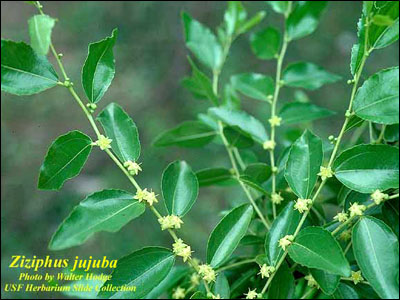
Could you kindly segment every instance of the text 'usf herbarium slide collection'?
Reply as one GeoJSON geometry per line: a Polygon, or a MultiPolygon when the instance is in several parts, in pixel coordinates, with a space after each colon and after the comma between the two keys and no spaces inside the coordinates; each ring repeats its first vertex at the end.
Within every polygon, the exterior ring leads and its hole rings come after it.
{"type": "Polygon", "coordinates": [[[136,291],[101,291],[97,296],[101,298],[156,298],[167,295],[172,298],[201,299],[237,298],[256,299],[324,298],[345,299],[399,297],[399,205],[398,201],[399,175],[399,66],[378,70],[373,75],[362,73],[372,53],[395,43],[399,33],[399,3],[395,1],[364,1],[358,24],[358,42],[351,50],[351,79],[346,82],[340,77],[311,62],[285,62],[286,51],[291,44],[315,31],[327,6],[327,1],[266,1],[264,11],[249,17],[241,2],[228,2],[222,24],[214,32],[185,12],[182,13],[185,42],[192,55],[188,58],[193,73],[181,82],[197,99],[209,100],[210,108],[195,120],[185,122],[157,137],[154,143],[156,147],[202,147],[214,142],[225,148],[232,168],[211,168],[196,172],[184,161],[173,162],[165,170],[161,180],[162,196],[166,213],[162,214],[157,207],[162,199],[152,189],[141,187],[135,179],[144,166],[138,161],[141,151],[137,126],[119,104],[112,103],[95,116],[97,105],[111,84],[115,74],[113,47],[117,41],[118,29],[113,30],[111,36],[91,44],[82,71],[82,84],[86,97],[85,101],[78,95],[63,63],[63,55],[57,51],[51,41],[51,33],[56,21],[45,13],[40,2],[29,1],[39,12],[29,20],[30,44],[1,39],[1,89],[5,92],[22,96],[40,93],[50,88],[67,89],[93,127],[95,139],[77,129],[59,137],[51,144],[40,170],[38,188],[46,190],[59,190],[66,180],[78,176],[94,147],[107,154],[132,184],[133,192],[115,189],[103,190],[86,197],[62,223],[50,241],[49,250],[60,250],[80,245],[99,231],[115,232],[148,210],[154,214],[162,230],[172,237],[171,247],[146,247],[120,259],[111,279],[101,284],[137,286],[136,291]],[[226,213],[209,237],[205,262],[200,261],[186,239],[179,237],[179,230],[199,195],[199,188],[213,185],[242,188],[243,204],[226,213]],[[330,117],[336,113],[311,103],[303,90],[314,90],[335,82],[349,92],[349,104],[340,133],[324,141],[308,129],[286,149],[279,144],[278,127],[295,125],[304,128],[314,120],[330,117]],[[229,82],[220,83],[219,79],[231,47],[238,38],[254,30],[249,36],[250,47],[259,60],[276,60],[276,73],[273,78],[263,74],[248,73],[231,75],[229,82]],[[240,96],[265,103],[272,113],[261,121],[242,110],[240,96]],[[283,31],[271,26],[258,28],[267,13],[282,14],[283,31]],[[280,91],[284,88],[294,88],[294,101],[280,105],[280,91]],[[335,205],[339,213],[331,220],[326,218],[323,209],[324,204],[335,205]],[[370,143],[362,143],[363,131],[370,129],[370,143]],[[235,254],[239,247],[245,253],[245,246],[252,246],[247,256],[235,254]],[[329,184],[334,181],[343,186],[339,192],[329,184]],[[49,52],[59,71],[46,59],[49,52]],[[335,195],[325,196],[326,189],[335,195]]]}

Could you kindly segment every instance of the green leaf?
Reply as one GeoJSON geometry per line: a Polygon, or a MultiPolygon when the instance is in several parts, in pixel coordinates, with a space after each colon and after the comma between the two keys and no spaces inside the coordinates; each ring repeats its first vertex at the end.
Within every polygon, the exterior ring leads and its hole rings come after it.
{"type": "Polygon", "coordinates": [[[105,282],[104,287],[111,286],[118,287],[116,286],[136,287],[136,291],[119,291],[107,290],[101,291],[98,295],[99,298],[136,299],[140,299],[147,295],[154,288],[163,281],[164,278],[170,273],[175,261],[175,257],[172,251],[168,249],[156,247],[148,247],[131,254],[118,260],[117,268],[113,271],[111,279],[105,282]]]}
{"type": "Polygon", "coordinates": [[[355,115],[353,115],[350,119],[346,127],[345,131],[346,133],[355,128],[357,128],[363,125],[365,121],[355,115]]]}
{"type": "Polygon", "coordinates": [[[86,135],[78,131],[72,131],[59,137],[53,142],[48,151],[40,170],[38,185],[38,189],[49,190],[57,190],[61,188],[66,180],[70,179],[78,175],[83,167],[92,149],[92,140],[86,135]]]}
{"type": "Polygon", "coordinates": [[[287,203],[287,205],[277,217],[272,224],[269,232],[266,237],[265,244],[265,250],[268,257],[269,261],[272,266],[276,266],[278,262],[284,253],[283,249],[279,245],[279,240],[287,235],[293,235],[301,219],[301,215],[298,211],[294,209],[294,202],[287,203]]]}
{"type": "Polygon", "coordinates": [[[191,148],[202,147],[208,144],[213,141],[217,134],[215,130],[202,122],[198,121],[186,121],[175,128],[168,130],[157,137],[154,142],[154,146],[159,147],[175,146],[191,148]]]}
{"type": "Polygon", "coordinates": [[[392,143],[395,142],[399,141],[399,127],[396,123],[395,125],[390,125],[386,127],[385,136],[385,140],[392,143]]]}
{"type": "Polygon", "coordinates": [[[247,32],[257,25],[265,18],[266,14],[264,11],[261,11],[257,13],[240,27],[238,31],[238,34],[243,34],[247,32]]]}
{"type": "Polygon", "coordinates": [[[362,193],[371,193],[378,189],[384,191],[391,188],[399,188],[399,148],[385,145],[359,145],[343,152],[336,160],[333,167],[336,178],[349,188],[362,193]]]}
{"type": "Polygon", "coordinates": [[[253,139],[247,134],[243,133],[238,127],[232,127],[228,126],[223,129],[224,135],[228,142],[232,147],[240,148],[240,149],[253,147],[254,143],[253,139]]]}
{"type": "Polygon", "coordinates": [[[340,282],[340,276],[332,274],[329,273],[323,270],[314,269],[310,269],[311,274],[313,277],[317,282],[320,288],[325,294],[330,295],[334,294],[338,287],[340,282]]]}
{"type": "Polygon", "coordinates": [[[207,253],[207,263],[211,265],[214,268],[221,266],[233,253],[246,233],[253,216],[253,210],[252,206],[245,204],[234,209],[224,217],[212,232],[208,242],[207,253]]]}
{"type": "Polygon", "coordinates": [[[272,173],[271,167],[269,165],[262,163],[256,163],[248,165],[243,173],[246,176],[248,176],[258,183],[261,184],[265,182],[271,177],[272,173]]]}
{"type": "Polygon", "coordinates": [[[386,201],[384,204],[382,208],[382,215],[384,220],[388,226],[390,226],[393,231],[396,235],[398,238],[399,236],[399,200],[397,199],[392,199],[394,200],[386,201]]]}
{"type": "Polygon", "coordinates": [[[48,61],[46,57],[37,55],[30,46],[22,42],[15,42],[1,39],[1,90],[5,92],[21,96],[22,95],[29,95],[36,94],[55,86],[58,84],[58,77],[52,66],[48,61]]]}
{"type": "Polygon", "coordinates": [[[317,65],[312,63],[303,62],[291,63],[284,71],[283,74],[283,80],[285,85],[292,87],[298,87],[307,89],[311,90],[315,90],[323,86],[323,85],[333,83],[341,80],[341,77],[325,70],[321,67],[317,65]]]}
{"type": "Polygon", "coordinates": [[[214,105],[218,105],[218,97],[214,93],[211,81],[204,73],[200,71],[192,60],[188,58],[190,64],[192,68],[192,77],[188,77],[184,78],[182,82],[183,86],[187,88],[195,97],[202,99],[207,99],[211,101],[214,105]]]}
{"type": "Polygon", "coordinates": [[[185,41],[187,46],[192,52],[198,60],[211,69],[215,70],[219,68],[222,62],[222,48],[214,34],[210,29],[206,27],[196,20],[192,18],[188,13],[182,12],[182,18],[184,27],[185,35],[185,41]]]}
{"type": "MultiPolygon", "coordinates": [[[[385,5],[380,6],[382,7],[375,6],[373,13],[374,14],[369,32],[368,40],[371,48],[380,49],[388,46],[397,41],[399,37],[399,3],[396,1],[384,1],[385,5]],[[388,22],[389,19],[393,22],[388,22]]],[[[374,2],[378,3],[379,1],[374,2]]]]}
{"type": "Polygon", "coordinates": [[[238,110],[234,110],[222,107],[212,108],[209,111],[210,114],[220,120],[226,124],[230,126],[237,126],[242,131],[252,136],[253,139],[259,143],[262,144],[269,139],[267,132],[263,124],[258,120],[252,116],[243,111],[238,110]]]}
{"type": "Polygon", "coordinates": [[[234,178],[230,170],[225,169],[221,168],[212,168],[208,169],[205,169],[200,171],[196,173],[199,183],[200,187],[203,187],[215,185],[221,185],[225,183],[232,182],[233,178],[234,178]]]}
{"type": "Polygon", "coordinates": [[[279,13],[284,14],[288,11],[289,5],[289,1],[266,1],[271,7],[275,12],[279,13]]]}
{"type": "Polygon", "coordinates": [[[62,223],[52,238],[49,245],[49,250],[60,250],[83,244],[88,239],[94,234],[102,231],[113,232],[117,232],[131,220],[138,217],[144,213],[145,209],[145,205],[133,199],[134,195],[124,191],[118,190],[104,190],[90,195],[76,206],[68,217],[62,223]]]}
{"type": "Polygon", "coordinates": [[[248,176],[244,175],[241,175],[238,179],[238,180],[256,191],[262,193],[260,194],[268,195],[268,192],[257,182],[252,178],[248,176]]]}
{"type": "Polygon", "coordinates": [[[223,106],[227,108],[232,109],[240,110],[241,106],[241,100],[236,92],[236,91],[232,86],[231,84],[226,84],[224,89],[223,102],[223,106]]]}
{"type": "Polygon", "coordinates": [[[223,273],[219,273],[221,274],[218,274],[217,278],[212,290],[214,295],[218,296],[222,299],[230,299],[230,288],[228,280],[224,274],[223,273]]]}
{"type": "Polygon", "coordinates": [[[225,10],[224,19],[225,28],[227,35],[232,37],[236,32],[237,34],[242,24],[246,21],[247,17],[247,13],[243,5],[240,1],[228,1],[228,6],[226,12],[225,10]]]}
{"type": "Polygon", "coordinates": [[[199,190],[199,184],[196,176],[189,165],[183,161],[177,161],[170,164],[164,172],[162,178],[162,192],[166,207],[170,215],[174,215],[182,217],[188,213],[194,204],[198,196],[199,190]]]}
{"type": "Polygon", "coordinates": [[[46,15],[36,15],[31,17],[28,22],[30,38],[31,42],[31,46],[37,54],[42,55],[47,55],[50,46],[51,40],[51,36],[52,30],[55,24],[55,19],[52,18],[46,15]]]}
{"type": "Polygon", "coordinates": [[[90,102],[95,103],[101,100],[101,99],[110,86],[115,74],[115,62],[113,53],[113,49],[118,35],[118,30],[114,29],[111,36],[104,39],[98,42],[93,43],[89,45],[88,55],[82,70],[82,84],[85,92],[90,102]]]}
{"type": "Polygon", "coordinates": [[[381,124],[399,124],[399,68],[397,67],[380,71],[369,78],[358,91],[355,97],[354,104],[354,110],[357,116],[365,120],[381,124]]]}
{"type": "Polygon", "coordinates": [[[139,138],[138,130],[134,122],[124,110],[117,103],[111,103],[98,115],[97,119],[103,127],[108,138],[112,139],[111,147],[114,152],[122,162],[133,161],[133,162],[137,161],[140,155],[141,148],[139,138]]]}
{"type": "Polygon", "coordinates": [[[304,134],[293,144],[289,154],[289,156],[285,172],[285,177],[289,185],[295,194],[300,198],[305,199],[309,199],[313,192],[316,183],[318,179],[318,174],[323,161],[323,153],[322,140],[309,131],[307,129],[304,134]]]}
{"type": "Polygon", "coordinates": [[[366,34],[365,30],[366,18],[364,13],[359,20],[357,24],[358,32],[357,31],[358,39],[358,43],[356,44],[352,47],[351,56],[351,64],[350,62],[351,74],[354,76],[359,69],[360,66],[365,53],[365,34],[366,34]]]}
{"type": "Polygon", "coordinates": [[[333,274],[346,277],[350,277],[351,271],[350,266],[344,255],[344,254],[339,244],[335,239],[330,232],[320,227],[307,227],[300,231],[295,240],[289,247],[288,250],[289,256],[297,263],[310,268],[320,269],[333,274]]]}
{"type": "Polygon", "coordinates": [[[254,99],[268,102],[270,97],[274,94],[274,82],[272,78],[261,74],[251,73],[244,73],[242,74],[235,75],[231,77],[231,83],[233,87],[238,91],[247,96],[254,99]]]}
{"type": "Polygon", "coordinates": [[[397,237],[390,229],[390,228],[381,221],[372,217],[364,217],[354,226],[352,238],[354,254],[364,277],[365,277],[380,297],[386,299],[397,299],[399,296],[399,286],[398,282],[399,274],[399,245],[397,237]]]}
{"type": "Polygon", "coordinates": [[[143,299],[157,299],[165,293],[171,290],[176,286],[178,285],[180,281],[184,279],[186,276],[190,275],[190,269],[186,266],[177,266],[172,268],[172,269],[168,275],[161,283],[147,294],[143,299]]]}
{"type": "Polygon", "coordinates": [[[357,291],[352,287],[347,284],[343,283],[340,283],[337,289],[333,295],[328,298],[331,299],[363,299],[359,297],[357,291]]]}
{"type": "Polygon", "coordinates": [[[314,32],[318,26],[321,16],[327,5],[327,1],[299,1],[296,6],[294,10],[290,13],[289,17],[286,22],[288,33],[288,37],[290,40],[294,40],[302,38],[314,32]]]}
{"type": "Polygon", "coordinates": [[[267,28],[251,35],[250,39],[251,47],[253,52],[258,58],[262,59],[266,59],[266,60],[275,58],[278,54],[281,43],[281,35],[278,29],[271,27],[267,27],[267,28]]]}
{"type": "Polygon", "coordinates": [[[291,271],[286,262],[284,262],[278,270],[271,282],[270,287],[268,291],[268,295],[267,299],[293,299],[295,288],[295,280],[293,275],[291,271]]]}
{"type": "Polygon", "coordinates": [[[336,113],[332,111],[318,106],[310,103],[296,102],[291,102],[284,105],[281,110],[279,114],[283,121],[282,122],[289,125],[298,124],[309,122],[317,120],[324,118],[330,117],[336,114],[336,113]]]}

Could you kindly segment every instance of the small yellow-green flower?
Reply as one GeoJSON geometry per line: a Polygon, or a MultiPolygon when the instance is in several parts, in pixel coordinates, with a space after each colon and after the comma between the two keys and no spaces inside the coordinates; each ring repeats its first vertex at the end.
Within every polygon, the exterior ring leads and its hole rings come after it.
{"type": "Polygon", "coordinates": [[[275,193],[271,194],[271,199],[272,203],[277,204],[277,205],[281,204],[284,199],[281,195],[280,193],[275,193]]]}
{"type": "Polygon", "coordinates": [[[216,278],[216,273],[210,265],[204,264],[202,265],[200,265],[199,268],[198,272],[203,279],[204,280],[208,283],[215,282],[216,278]]]}
{"type": "Polygon", "coordinates": [[[376,205],[379,205],[386,200],[388,200],[390,196],[389,195],[384,193],[379,190],[376,190],[371,196],[372,199],[376,205]]]}
{"type": "Polygon", "coordinates": [[[352,235],[352,234],[351,230],[348,230],[344,231],[340,234],[339,239],[345,242],[349,241],[351,239],[352,235]]]}
{"type": "Polygon", "coordinates": [[[112,139],[108,139],[110,138],[103,136],[105,135],[100,135],[98,140],[93,144],[97,146],[102,150],[110,149],[111,147],[112,139]]]}
{"type": "Polygon", "coordinates": [[[151,207],[154,203],[158,203],[157,197],[153,191],[150,192],[146,189],[142,189],[144,190],[138,190],[135,196],[134,195],[134,199],[138,200],[140,202],[145,202],[149,204],[151,207]]]}
{"type": "Polygon", "coordinates": [[[183,222],[178,216],[173,215],[169,215],[169,216],[162,217],[158,219],[159,224],[160,222],[161,228],[162,230],[175,229],[180,229],[183,222]]]}
{"type": "Polygon", "coordinates": [[[172,297],[174,299],[185,299],[186,293],[185,289],[184,289],[180,287],[179,287],[173,292],[172,297]]]}
{"type": "Polygon", "coordinates": [[[298,212],[303,213],[309,211],[310,208],[312,204],[313,203],[311,199],[302,199],[300,198],[296,201],[295,202],[294,209],[300,211],[298,212]]]}
{"type": "Polygon", "coordinates": [[[270,151],[275,149],[276,145],[276,142],[272,140],[267,140],[269,141],[265,141],[263,145],[263,148],[266,150],[270,150],[270,151]]]}
{"type": "Polygon", "coordinates": [[[360,205],[356,202],[352,204],[352,205],[349,209],[350,213],[350,217],[361,216],[362,216],[367,208],[365,205],[360,205]]]}
{"type": "Polygon", "coordinates": [[[352,279],[355,285],[356,285],[363,281],[364,279],[362,275],[361,271],[356,271],[358,272],[352,271],[351,275],[351,279],[352,279]]]}
{"type": "Polygon", "coordinates": [[[294,239],[294,236],[292,235],[286,235],[286,236],[280,239],[279,241],[279,245],[285,252],[287,248],[287,247],[291,245],[294,239]]]}
{"type": "Polygon", "coordinates": [[[248,293],[244,295],[247,297],[244,299],[256,299],[260,298],[260,294],[258,293],[256,289],[252,290],[249,289],[248,293]]]}
{"type": "Polygon", "coordinates": [[[346,222],[349,218],[349,215],[347,213],[343,212],[339,212],[334,218],[334,220],[338,221],[338,222],[342,223],[346,222]]]}
{"type": "Polygon", "coordinates": [[[325,167],[321,166],[320,169],[320,171],[318,175],[320,176],[323,181],[324,181],[329,178],[332,178],[334,174],[334,173],[331,167],[325,167]]]}
{"type": "Polygon", "coordinates": [[[315,279],[314,279],[312,275],[308,275],[306,276],[305,277],[305,278],[307,281],[308,286],[313,288],[316,287],[314,288],[319,288],[319,286],[315,279]]]}
{"type": "Polygon", "coordinates": [[[269,124],[270,122],[271,127],[276,127],[281,126],[282,118],[281,118],[277,116],[273,116],[273,117],[269,119],[269,124]]]}
{"type": "Polygon", "coordinates": [[[260,272],[257,274],[262,276],[261,277],[262,279],[266,278],[269,278],[273,272],[274,273],[276,271],[275,267],[271,266],[268,266],[265,264],[264,263],[260,269],[260,272]]]}
{"type": "Polygon", "coordinates": [[[178,239],[173,245],[173,252],[178,256],[182,257],[184,262],[185,262],[189,259],[190,259],[193,252],[192,250],[191,252],[191,247],[188,245],[184,243],[182,239],[178,239]]]}
{"type": "Polygon", "coordinates": [[[196,286],[200,285],[201,276],[200,278],[199,274],[195,273],[194,272],[191,276],[190,281],[192,285],[196,287],[196,286]]]}
{"type": "Polygon", "coordinates": [[[130,174],[135,176],[139,174],[142,170],[141,165],[137,163],[132,161],[127,161],[124,163],[124,167],[128,170],[130,174]]]}

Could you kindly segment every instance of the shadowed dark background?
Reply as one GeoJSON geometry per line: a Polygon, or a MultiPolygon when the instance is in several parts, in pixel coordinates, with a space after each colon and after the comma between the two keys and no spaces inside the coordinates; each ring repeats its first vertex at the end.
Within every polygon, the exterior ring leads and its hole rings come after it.
{"type": "MultiPolygon", "coordinates": [[[[112,85],[100,103],[99,111],[111,101],[119,102],[136,122],[141,136],[143,172],[138,179],[141,185],[153,188],[160,194],[160,180],[163,169],[175,159],[185,159],[196,170],[213,166],[229,166],[225,150],[217,145],[208,146],[204,149],[189,150],[176,148],[154,149],[150,143],[161,131],[172,127],[185,120],[195,119],[197,114],[206,110],[208,103],[196,100],[180,86],[180,80],[190,72],[180,18],[181,11],[186,10],[195,18],[213,28],[221,23],[226,2],[208,1],[159,2],[155,1],[127,2],[109,2],[43,2],[45,12],[58,20],[53,33],[53,41],[58,51],[63,53],[65,66],[79,93],[84,96],[80,83],[80,72],[87,54],[87,44],[107,37],[115,26],[119,28],[119,37],[114,52],[116,60],[116,75],[112,85]]],[[[161,233],[153,215],[149,213],[130,223],[116,234],[100,233],[80,247],[54,253],[47,250],[49,240],[61,222],[86,195],[104,188],[132,189],[128,182],[107,156],[95,149],[79,177],[67,182],[60,192],[39,191],[36,187],[39,168],[50,143],[58,136],[76,128],[92,135],[87,120],[66,90],[58,87],[34,96],[24,98],[1,93],[1,274],[2,298],[37,298],[35,293],[3,294],[4,284],[15,280],[19,272],[8,268],[10,256],[15,254],[62,257],[87,256],[118,258],[144,246],[153,245],[169,246],[172,242],[166,233],[161,233]]],[[[350,48],[356,40],[356,26],[361,10],[362,1],[340,1],[330,3],[318,29],[315,33],[290,45],[286,62],[302,60],[314,62],[343,77],[342,81],[307,94],[314,103],[338,112],[336,117],[315,123],[313,130],[323,138],[338,133],[351,91],[345,82],[349,77],[350,48]]],[[[196,205],[186,219],[181,234],[193,247],[198,257],[204,257],[208,235],[220,217],[217,212],[229,208],[230,204],[242,201],[243,195],[235,189],[202,189],[196,205]]],[[[249,44],[249,35],[244,35],[234,44],[222,77],[224,83],[230,75],[243,72],[256,72],[274,75],[275,61],[260,61],[252,55],[249,44]]],[[[1,1],[1,38],[29,41],[27,21],[36,12],[34,7],[22,2],[1,1]]],[[[366,75],[393,65],[393,59],[398,60],[398,43],[386,49],[376,51],[367,66],[366,75]]],[[[267,10],[267,16],[258,29],[268,24],[282,26],[282,17],[271,11],[264,2],[245,1],[250,16],[260,10],[267,10]]],[[[265,104],[246,99],[243,107],[266,123],[268,108],[265,104]]],[[[293,91],[283,90],[282,102],[292,100],[293,91]]]]}

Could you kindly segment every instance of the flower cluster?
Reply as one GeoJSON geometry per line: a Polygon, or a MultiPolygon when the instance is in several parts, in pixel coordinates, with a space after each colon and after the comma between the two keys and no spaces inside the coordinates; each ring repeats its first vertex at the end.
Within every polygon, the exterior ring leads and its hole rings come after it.
{"type": "Polygon", "coordinates": [[[263,264],[258,275],[262,275],[261,276],[262,279],[267,278],[269,278],[273,272],[274,273],[276,270],[276,268],[272,266],[268,266],[265,264],[263,264]]]}
{"type": "Polygon", "coordinates": [[[362,282],[363,280],[364,282],[364,279],[362,275],[361,271],[356,271],[358,272],[352,271],[351,276],[351,278],[354,284],[356,285],[362,282]]]}
{"type": "Polygon", "coordinates": [[[285,252],[287,248],[287,247],[291,245],[294,240],[294,236],[292,235],[286,235],[286,236],[280,239],[279,241],[279,245],[285,252]]]}
{"type": "Polygon", "coordinates": [[[130,175],[136,176],[137,175],[142,171],[141,165],[137,163],[129,160],[124,163],[124,167],[129,171],[130,175]]]}
{"type": "Polygon", "coordinates": [[[199,268],[198,272],[203,279],[204,280],[208,283],[215,282],[216,278],[216,273],[210,265],[204,264],[202,265],[200,265],[199,268]]]}
{"type": "Polygon", "coordinates": [[[345,242],[349,241],[352,237],[352,231],[350,230],[346,230],[344,231],[340,234],[339,239],[345,242]]]}
{"type": "Polygon", "coordinates": [[[111,147],[112,139],[108,139],[110,138],[103,136],[105,135],[100,135],[97,141],[93,143],[94,146],[98,146],[102,150],[110,149],[111,147]]]}
{"type": "Polygon", "coordinates": [[[339,212],[334,218],[334,220],[339,221],[337,222],[343,223],[347,221],[348,221],[349,217],[349,215],[347,213],[343,212],[339,212]]]}
{"type": "Polygon", "coordinates": [[[246,294],[245,293],[246,298],[244,299],[259,299],[263,296],[259,293],[258,293],[256,289],[252,290],[248,290],[250,291],[246,294]]]}
{"type": "Polygon", "coordinates": [[[282,120],[283,119],[277,116],[273,116],[273,117],[269,119],[269,124],[270,122],[271,127],[276,127],[281,126],[282,120]]]}
{"type": "Polygon", "coordinates": [[[271,199],[272,203],[277,204],[277,205],[281,204],[284,199],[281,195],[280,193],[275,193],[271,194],[271,199]]]}
{"type": "Polygon", "coordinates": [[[177,288],[176,288],[172,295],[172,298],[175,299],[185,299],[186,295],[186,293],[185,289],[184,289],[180,287],[179,287],[177,288]]]}
{"type": "Polygon", "coordinates": [[[296,201],[295,202],[294,209],[298,210],[301,214],[302,213],[309,211],[310,208],[313,203],[314,202],[310,199],[302,199],[300,198],[296,201]]]}
{"type": "Polygon", "coordinates": [[[158,203],[157,197],[155,193],[153,191],[149,191],[146,189],[142,189],[144,190],[138,190],[135,196],[134,195],[134,199],[138,200],[140,202],[145,202],[149,204],[151,206],[153,206],[154,203],[158,203]]]}
{"type": "Polygon", "coordinates": [[[173,245],[173,252],[178,256],[182,257],[184,262],[185,262],[189,259],[190,259],[193,252],[192,250],[191,252],[191,247],[188,245],[184,243],[182,239],[178,239],[173,245]]]}
{"type": "Polygon", "coordinates": [[[196,287],[200,285],[200,281],[201,279],[199,275],[200,274],[194,273],[191,276],[190,281],[191,285],[196,287]]]}
{"type": "Polygon", "coordinates": [[[320,176],[323,181],[327,180],[328,178],[332,178],[334,174],[334,173],[331,167],[325,167],[321,166],[320,169],[320,171],[318,175],[320,176]]]}
{"type": "Polygon", "coordinates": [[[169,216],[162,217],[158,219],[159,224],[160,222],[161,228],[162,230],[175,229],[180,229],[183,222],[180,217],[173,215],[167,215],[169,216]]]}
{"type": "Polygon", "coordinates": [[[350,217],[362,216],[367,208],[365,205],[361,205],[356,202],[354,203],[353,203],[349,209],[350,215],[350,217]]]}
{"type": "Polygon", "coordinates": [[[95,113],[93,112],[97,109],[97,105],[94,103],[88,103],[86,106],[90,112],[91,113],[95,113]]]}
{"type": "Polygon", "coordinates": [[[270,150],[270,151],[275,149],[276,145],[276,142],[272,140],[268,140],[264,142],[263,147],[266,150],[270,150]]]}
{"type": "Polygon", "coordinates": [[[376,190],[371,196],[372,199],[376,205],[380,205],[383,202],[389,199],[390,196],[387,194],[386,194],[379,190],[376,190]]]}

